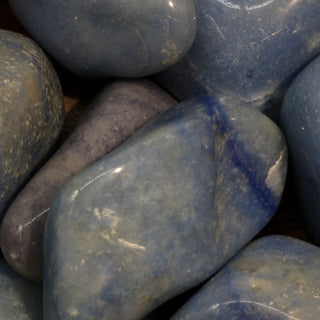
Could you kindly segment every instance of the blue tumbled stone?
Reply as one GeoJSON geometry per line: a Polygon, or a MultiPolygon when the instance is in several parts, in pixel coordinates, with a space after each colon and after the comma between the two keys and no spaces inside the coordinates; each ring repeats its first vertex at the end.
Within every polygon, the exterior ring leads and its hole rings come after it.
{"type": "Polygon", "coordinates": [[[320,184],[320,143],[319,139],[320,131],[320,58],[316,58],[313,62],[306,67],[296,78],[286,93],[281,109],[280,116],[280,124],[286,136],[288,142],[292,163],[297,193],[302,214],[307,227],[316,241],[320,244],[320,204],[319,200],[320,184]]]}
{"type": "Polygon", "coordinates": [[[64,105],[62,92],[58,78],[51,64],[39,46],[30,39],[20,34],[0,29],[0,160],[0,220],[1,220],[9,204],[31,174],[45,158],[55,142],[62,127],[64,116],[64,105]]]}
{"type": "Polygon", "coordinates": [[[319,289],[320,283],[320,249],[313,245],[293,238],[282,236],[270,236],[260,239],[251,244],[239,254],[201,289],[173,316],[170,320],[231,320],[247,320],[251,319],[260,320],[274,319],[279,320],[311,320],[320,319],[319,289]]]}
{"type": "Polygon", "coordinates": [[[140,319],[160,304],[183,291],[200,283],[216,271],[254,236],[270,219],[276,210],[283,188],[286,172],[286,145],[281,132],[273,122],[255,109],[229,105],[225,98],[201,97],[181,103],[152,121],[138,132],[125,144],[75,177],[59,191],[51,207],[46,226],[44,245],[44,315],[46,320],[59,319],[140,319]]]}
{"type": "Polygon", "coordinates": [[[23,25],[48,52],[67,68],[79,75],[87,77],[140,77],[164,70],[182,58],[190,48],[195,38],[196,28],[194,0],[166,0],[138,1],[126,0],[116,1],[110,0],[86,1],[70,0],[66,1],[54,0],[10,0],[9,2],[14,12],[23,25]]]}
{"type": "Polygon", "coordinates": [[[320,4],[318,0],[303,1],[281,0],[277,1],[271,0],[195,0],[198,24],[198,29],[195,41],[191,49],[183,59],[171,68],[158,76],[158,81],[172,94],[181,100],[201,94],[216,92],[232,96],[240,100],[254,103],[268,113],[271,106],[282,98],[291,81],[301,68],[313,58],[320,53],[320,39],[319,35],[320,23],[320,4]]]}
{"type": "Polygon", "coordinates": [[[7,320],[42,320],[42,290],[41,286],[24,279],[12,270],[3,259],[0,259],[0,319],[7,320]]]}

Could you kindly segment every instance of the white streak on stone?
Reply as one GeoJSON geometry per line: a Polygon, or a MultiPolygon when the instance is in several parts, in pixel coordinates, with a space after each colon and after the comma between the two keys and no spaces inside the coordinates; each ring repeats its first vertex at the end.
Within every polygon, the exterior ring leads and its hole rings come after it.
{"type": "Polygon", "coordinates": [[[36,216],[34,217],[29,221],[23,225],[20,225],[19,228],[19,232],[23,231],[21,230],[23,229],[39,218],[41,216],[50,210],[50,208],[48,208],[46,209],[36,216]]]}
{"type": "Polygon", "coordinates": [[[274,164],[268,171],[267,176],[265,180],[267,187],[276,193],[277,193],[281,192],[283,185],[282,176],[279,171],[281,164],[283,158],[286,152],[286,148],[281,151],[281,152],[279,157],[274,164]]]}
{"type": "Polygon", "coordinates": [[[262,307],[266,309],[271,310],[279,314],[286,316],[286,318],[294,320],[301,320],[289,314],[274,307],[272,307],[266,304],[254,301],[246,300],[231,300],[233,301],[229,301],[221,303],[216,304],[210,307],[209,309],[211,312],[217,310],[221,306],[226,306],[226,305],[239,303],[250,304],[262,307]]]}
{"type": "Polygon", "coordinates": [[[207,16],[212,22],[217,30],[219,34],[223,40],[226,40],[226,38],[223,33],[221,29],[216,22],[213,17],[209,14],[207,14],[207,16]]]}
{"type": "Polygon", "coordinates": [[[117,241],[123,246],[133,250],[136,251],[143,252],[145,251],[145,247],[137,244],[135,243],[130,242],[123,239],[118,239],[117,241]]]}
{"type": "Polygon", "coordinates": [[[114,173],[118,173],[122,171],[123,169],[120,167],[119,167],[115,169],[110,169],[100,174],[86,183],[80,187],[79,191],[81,191],[100,178],[112,172],[114,173]]]}

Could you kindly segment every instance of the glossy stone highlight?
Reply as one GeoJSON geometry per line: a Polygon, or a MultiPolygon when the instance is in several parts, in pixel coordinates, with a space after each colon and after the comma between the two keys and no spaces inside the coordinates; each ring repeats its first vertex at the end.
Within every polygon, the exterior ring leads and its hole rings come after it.
{"type": "Polygon", "coordinates": [[[230,95],[240,100],[254,103],[268,114],[273,104],[281,100],[294,77],[304,66],[320,53],[320,39],[319,35],[320,21],[320,4],[318,0],[303,1],[281,0],[253,0],[195,0],[198,24],[198,29],[195,41],[191,49],[183,59],[167,71],[159,75],[158,81],[170,92],[176,97],[181,100],[202,94],[220,92],[225,95],[230,95]]]}
{"type": "Polygon", "coordinates": [[[0,151],[0,221],[10,202],[32,172],[39,165],[55,142],[62,126],[64,114],[63,96],[58,78],[49,61],[41,50],[34,42],[22,35],[0,29],[0,151]]]}
{"type": "Polygon", "coordinates": [[[42,290],[41,286],[33,283],[24,279],[14,272],[2,258],[0,261],[0,319],[7,320],[42,320],[42,290]]]}
{"type": "Polygon", "coordinates": [[[301,209],[306,225],[316,241],[320,244],[320,205],[319,201],[320,183],[320,169],[319,165],[320,157],[320,143],[319,139],[320,131],[320,58],[317,58],[302,71],[294,81],[287,92],[281,108],[280,119],[280,123],[289,144],[292,161],[292,166],[295,177],[295,183],[301,209]]]}
{"type": "Polygon", "coordinates": [[[0,240],[1,248],[6,259],[15,270],[24,276],[42,282],[42,264],[43,258],[42,249],[44,225],[53,199],[58,190],[75,175],[104,156],[136,131],[152,118],[176,104],[176,101],[157,86],[146,80],[124,80],[111,83],[106,87],[88,108],[89,112],[83,121],[68,139],[32,179],[16,198],[7,211],[0,230],[0,240]]]}
{"type": "Polygon", "coordinates": [[[257,240],[239,254],[213,278],[173,316],[170,320],[215,320],[247,320],[251,319],[262,320],[296,320],[300,319],[309,320],[319,319],[320,307],[319,303],[320,269],[320,252],[319,248],[303,241],[283,236],[270,236],[257,240]]]}
{"type": "Polygon", "coordinates": [[[9,0],[10,4],[15,13],[25,27],[37,40],[47,50],[63,65],[78,75],[89,77],[140,77],[164,70],[182,58],[190,48],[194,40],[196,29],[195,10],[193,0],[162,0],[136,1],[126,0],[116,1],[110,0],[86,1],[70,0],[66,1],[54,0],[9,0]]]}
{"type": "Polygon", "coordinates": [[[283,187],[286,173],[286,146],[282,134],[275,124],[255,109],[227,105],[224,98],[205,97],[184,102],[161,115],[135,134],[128,142],[75,177],[60,190],[52,205],[46,226],[44,249],[44,316],[45,320],[58,319],[140,319],[163,302],[208,278],[254,236],[271,218],[277,207],[283,187]]]}

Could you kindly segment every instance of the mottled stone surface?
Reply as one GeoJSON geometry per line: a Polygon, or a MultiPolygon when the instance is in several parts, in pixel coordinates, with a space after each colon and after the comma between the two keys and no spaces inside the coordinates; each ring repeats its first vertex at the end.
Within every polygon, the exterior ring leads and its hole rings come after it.
{"type": "Polygon", "coordinates": [[[11,269],[4,259],[0,257],[0,320],[42,320],[42,290],[41,286],[24,279],[11,269]]]}
{"type": "Polygon", "coordinates": [[[24,276],[42,282],[42,249],[44,225],[52,201],[56,192],[75,175],[104,156],[136,131],[152,118],[176,104],[175,100],[153,83],[146,80],[124,80],[108,84],[88,108],[90,110],[86,117],[69,138],[32,179],[16,198],[7,211],[0,230],[0,240],[1,248],[6,259],[16,271],[24,276]]]}
{"type": "Polygon", "coordinates": [[[54,0],[9,0],[10,4],[16,15],[29,32],[36,38],[38,42],[66,67],[77,74],[89,77],[104,77],[108,76],[137,77],[146,75],[164,70],[182,58],[193,43],[196,30],[195,10],[193,0],[140,0],[136,1],[126,0],[116,1],[110,0],[86,1],[70,0],[66,1],[54,0]]]}
{"type": "Polygon", "coordinates": [[[231,320],[247,320],[251,319],[262,320],[311,320],[320,319],[319,289],[320,283],[320,249],[306,242],[285,236],[270,236],[257,240],[239,254],[214,277],[170,319],[175,320],[231,320]]]}
{"type": "Polygon", "coordinates": [[[182,100],[201,94],[218,91],[232,96],[241,100],[253,102],[267,113],[272,104],[282,98],[290,83],[299,70],[311,59],[320,53],[320,19],[320,4],[318,0],[301,0],[297,1],[287,0],[230,0],[195,0],[198,24],[198,29],[195,41],[191,49],[181,61],[167,71],[163,72],[158,79],[173,95],[182,100]]]}
{"type": "Polygon", "coordinates": [[[224,98],[203,97],[181,103],[149,123],[122,146],[75,177],[60,190],[53,202],[46,224],[44,248],[44,316],[45,320],[60,319],[140,319],[161,303],[206,279],[229,259],[257,233],[271,218],[277,207],[282,191],[286,173],[286,146],[282,134],[275,124],[257,110],[228,105],[224,98]]]}
{"type": "Polygon", "coordinates": [[[292,161],[292,166],[295,177],[295,184],[301,209],[306,225],[316,241],[320,244],[320,204],[319,200],[320,186],[320,169],[319,165],[320,161],[320,140],[319,142],[320,129],[320,58],[317,58],[302,71],[294,81],[287,92],[282,105],[280,115],[280,124],[286,136],[288,143],[292,161]]]}
{"type": "Polygon", "coordinates": [[[58,78],[50,63],[42,51],[33,41],[19,34],[0,29],[0,151],[0,221],[5,210],[15,194],[31,173],[39,164],[54,143],[61,129],[64,115],[63,98],[58,78]]]}

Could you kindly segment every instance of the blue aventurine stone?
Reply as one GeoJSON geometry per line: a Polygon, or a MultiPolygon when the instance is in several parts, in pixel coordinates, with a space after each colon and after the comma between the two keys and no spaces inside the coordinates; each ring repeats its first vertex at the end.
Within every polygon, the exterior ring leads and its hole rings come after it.
{"type": "Polygon", "coordinates": [[[42,320],[42,290],[41,286],[24,279],[12,270],[3,259],[0,259],[0,319],[7,320],[42,320]]]}
{"type": "Polygon", "coordinates": [[[320,320],[319,288],[320,284],[320,252],[319,248],[303,241],[283,236],[269,236],[257,240],[239,254],[201,289],[173,316],[170,320],[247,320],[251,319],[260,320],[320,320]]]}
{"type": "Polygon", "coordinates": [[[143,76],[164,70],[182,58],[190,48],[194,40],[196,29],[195,9],[193,0],[134,0],[105,0],[85,1],[73,0],[64,1],[58,0],[9,0],[10,4],[15,13],[25,27],[50,54],[66,67],[77,74],[89,77],[104,77],[108,76],[135,77],[143,76]]]}
{"type": "Polygon", "coordinates": [[[285,181],[287,152],[285,142],[281,133],[274,123],[255,109],[229,105],[224,98],[203,97],[190,100],[180,104],[157,118],[135,134],[133,138],[116,150],[75,177],[60,190],[53,203],[47,221],[44,246],[44,315],[46,320],[69,319],[139,319],[168,299],[200,283],[216,271],[254,236],[271,218],[277,207],[285,181]]]}
{"type": "Polygon", "coordinates": [[[198,29],[195,41],[191,49],[183,59],[171,68],[158,76],[158,81],[170,92],[179,99],[183,100],[201,94],[216,92],[221,92],[243,101],[252,102],[269,113],[269,107],[275,102],[281,99],[293,78],[303,66],[320,53],[320,4],[318,0],[303,1],[283,0],[195,0],[198,24],[198,29]]]}
{"type": "Polygon", "coordinates": [[[285,134],[287,139],[292,160],[292,165],[295,177],[295,183],[298,193],[301,209],[306,225],[316,241],[320,244],[320,204],[319,200],[320,184],[320,142],[319,138],[320,132],[320,58],[317,58],[299,74],[290,87],[286,94],[281,108],[280,117],[280,124],[285,134]]]}
{"type": "Polygon", "coordinates": [[[19,34],[4,30],[0,30],[0,222],[8,205],[15,195],[51,149],[60,132],[63,123],[64,113],[63,96],[58,78],[48,59],[40,48],[31,40],[19,34]]]}

